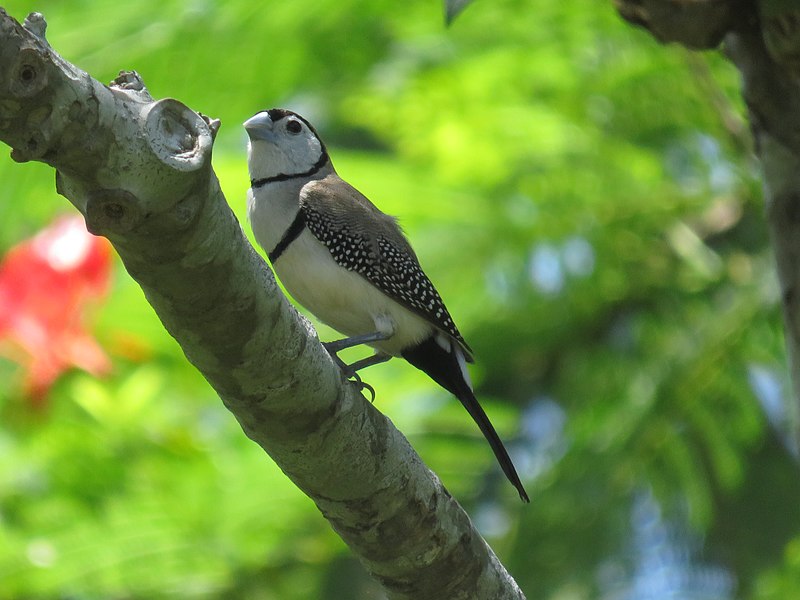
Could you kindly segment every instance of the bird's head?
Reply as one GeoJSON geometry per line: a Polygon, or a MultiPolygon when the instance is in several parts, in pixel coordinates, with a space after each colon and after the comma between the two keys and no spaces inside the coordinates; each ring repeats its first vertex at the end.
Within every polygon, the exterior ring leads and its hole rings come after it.
{"type": "Polygon", "coordinates": [[[255,179],[268,178],[279,176],[296,176],[302,174],[311,174],[315,168],[319,170],[328,160],[327,150],[312,125],[301,116],[289,110],[275,108],[258,113],[243,123],[249,137],[248,162],[251,178],[255,179]]]}

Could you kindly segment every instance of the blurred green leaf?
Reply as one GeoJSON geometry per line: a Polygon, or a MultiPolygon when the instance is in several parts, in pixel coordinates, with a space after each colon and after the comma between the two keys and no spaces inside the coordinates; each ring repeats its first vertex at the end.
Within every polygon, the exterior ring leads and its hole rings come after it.
{"type": "MultiPolygon", "coordinates": [[[[364,374],[377,391],[376,406],[392,418],[471,515],[530,598],[636,598],[636,581],[666,582],[661,597],[790,598],[796,595],[799,518],[797,465],[771,426],[771,411],[788,394],[779,300],[761,202],[758,171],[731,119],[745,119],[737,72],[719,54],[694,55],[660,44],[622,22],[608,3],[479,2],[446,29],[435,1],[398,5],[387,0],[268,3],[150,0],[126,5],[103,0],[35,3],[15,0],[3,6],[20,19],[33,8],[45,13],[52,47],[104,82],[123,69],[137,69],[156,98],[171,96],[223,121],[214,152],[214,168],[244,230],[247,177],[241,122],[264,107],[285,106],[302,112],[318,126],[340,174],[401,223],[476,355],[473,377],[479,397],[516,460],[533,501],[523,508],[503,478],[484,442],[459,403],[403,361],[391,361],[364,374]],[[680,569],[655,556],[665,578],[649,578],[640,563],[660,547],[688,559],[680,569]],[[640,516],[643,496],[659,502],[661,514],[643,519],[663,535],[648,546],[640,516]],[[737,581],[732,592],[721,573],[693,577],[710,563],[737,581]]],[[[115,372],[104,381],[71,372],[53,389],[50,413],[30,414],[13,390],[14,366],[0,360],[0,518],[0,597],[201,597],[298,599],[367,597],[368,583],[313,506],[245,435],[164,329],[119,263],[112,293],[95,320],[96,334],[114,360],[115,372]]],[[[57,213],[72,210],[56,193],[49,167],[0,161],[0,250],[36,232],[57,213]]],[[[322,340],[337,335],[320,325],[322,340]]]]}

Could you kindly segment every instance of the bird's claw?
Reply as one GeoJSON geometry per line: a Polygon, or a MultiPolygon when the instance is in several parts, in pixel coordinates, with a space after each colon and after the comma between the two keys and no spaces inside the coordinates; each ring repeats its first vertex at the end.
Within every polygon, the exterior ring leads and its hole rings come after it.
{"type": "Polygon", "coordinates": [[[345,379],[349,381],[358,387],[359,391],[368,390],[371,397],[370,402],[374,403],[376,396],[374,388],[369,384],[363,381],[358,374],[359,369],[388,360],[391,356],[378,353],[372,356],[349,365],[340,358],[337,353],[342,342],[347,340],[341,340],[337,342],[323,342],[322,344],[328,352],[331,357],[340,369],[345,379]]]}
{"type": "Polygon", "coordinates": [[[360,391],[367,390],[369,391],[371,397],[369,402],[374,403],[376,396],[374,388],[369,384],[363,381],[356,371],[349,374],[345,371],[345,377],[352,383],[358,387],[360,391]]]}

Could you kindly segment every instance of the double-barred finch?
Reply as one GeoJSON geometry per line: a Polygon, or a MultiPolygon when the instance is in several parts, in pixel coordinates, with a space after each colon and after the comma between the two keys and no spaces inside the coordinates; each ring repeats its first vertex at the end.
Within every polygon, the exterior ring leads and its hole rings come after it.
{"type": "Polygon", "coordinates": [[[327,324],[349,337],[324,345],[350,377],[360,368],[400,356],[427,374],[461,401],[488,441],[504,472],[525,502],[529,500],[506,449],[474,395],[465,363],[473,361],[471,350],[462,337],[436,289],[421,268],[415,254],[395,220],[375,207],[368,199],[336,174],[324,144],[311,124],[302,117],[283,108],[260,112],[244,123],[249,139],[248,158],[251,186],[248,196],[248,215],[257,241],[266,251],[277,275],[294,299],[327,324]],[[376,350],[375,355],[347,366],[336,355],[336,351],[359,344],[368,344],[376,350]]]}

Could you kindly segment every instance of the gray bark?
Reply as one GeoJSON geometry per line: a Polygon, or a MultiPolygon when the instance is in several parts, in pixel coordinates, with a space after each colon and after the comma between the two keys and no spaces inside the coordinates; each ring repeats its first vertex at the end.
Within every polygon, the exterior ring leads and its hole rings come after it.
{"type": "Polygon", "coordinates": [[[189,361],[203,374],[250,438],[261,446],[317,507],[392,599],[520,599],[525,597],[462,510],[395,427],[346,381],[318,342],[314,330],[283,297],[268,267],[246,240],[221,191],[209,160],[218,122],[198,114],[172,98],[154,102],[136,73],[122,73],[108,88],[62,58],[46,43],[44,18],[33,13],[22,27],[0,8],[0,138],[12,147],[15,161],[39,160],[57,169],[57,188],[84,216],[91,232],[108,237],[170,334],[177,340],[189,361]]]}

